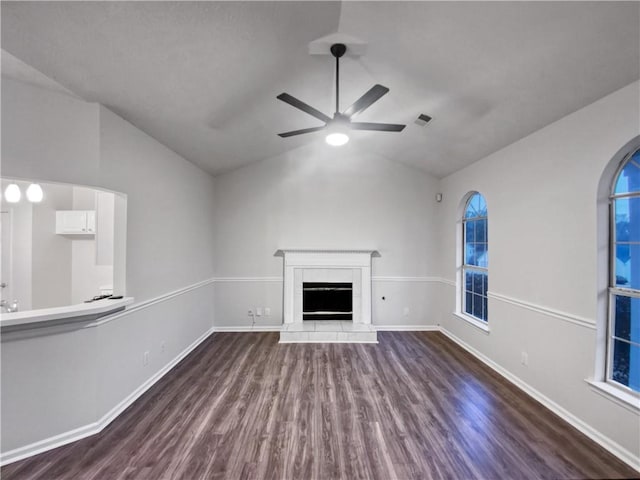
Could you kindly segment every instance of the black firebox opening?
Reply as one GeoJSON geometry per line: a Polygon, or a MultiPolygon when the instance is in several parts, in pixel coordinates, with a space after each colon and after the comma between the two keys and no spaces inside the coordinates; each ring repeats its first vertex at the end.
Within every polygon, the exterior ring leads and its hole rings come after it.
{"type": "Polygon", "coordinates": [[[321,283],[313,282],[303,282],[303,320],[352,320],[352,283],[333,283],[325,282],[321,283]]]}

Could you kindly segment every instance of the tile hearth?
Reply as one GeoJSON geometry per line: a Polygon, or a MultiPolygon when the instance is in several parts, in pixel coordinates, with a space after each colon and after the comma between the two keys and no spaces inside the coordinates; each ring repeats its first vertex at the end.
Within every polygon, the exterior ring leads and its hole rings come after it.
{"type": "Polygon", "coordinates": [[[283,325],[280,335],[280,343],[377,343],[377,331],[369,324],[355,323],[351,321],[344,321],[322,320],[320,321],[305,321],[301,323],[292,323],[283,325]]]}

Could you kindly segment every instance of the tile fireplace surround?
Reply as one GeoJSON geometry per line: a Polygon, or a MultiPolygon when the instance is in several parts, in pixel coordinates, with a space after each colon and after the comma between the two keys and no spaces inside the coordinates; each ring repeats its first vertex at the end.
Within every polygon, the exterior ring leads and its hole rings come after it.
{"type": "Polygon", "coordinates": [[[303,312],[302,303],[304,282],[337,282],[352,283],[353,293],[353,323],[371,325],[371,262],[373,256],[380,256],[376,250],[321,250],[281,249],[276,254],[284,257],[284,283],[283,288],[284,296],[283,313],[285,328],[289,324],[303,324],[303,312]]]}

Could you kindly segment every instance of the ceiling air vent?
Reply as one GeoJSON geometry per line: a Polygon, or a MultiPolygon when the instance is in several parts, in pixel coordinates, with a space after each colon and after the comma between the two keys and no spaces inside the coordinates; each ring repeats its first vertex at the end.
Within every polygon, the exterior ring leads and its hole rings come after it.
{"type": "Polygon", "coordinates": [[[426,126],[427,123],[432,120],[432,117],[429,116],[425,114],[420,114],[418,118],[415,120],[415,124],[419,125],[420,126],[426,126]]]}

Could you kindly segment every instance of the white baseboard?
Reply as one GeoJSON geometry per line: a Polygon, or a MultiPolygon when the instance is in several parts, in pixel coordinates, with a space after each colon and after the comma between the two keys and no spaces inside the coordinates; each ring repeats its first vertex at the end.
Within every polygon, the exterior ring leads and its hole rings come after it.
{"type": "Polygon", "coordinates": [[[280,340],[278,344],[378,344],[378,341],[345,340],[333,340],[329,341],[319,340],[302,340],[304,341],[294,340],[289,341],[287,340],[280,340]]]}
{"type": "Polygon", "coordinates": [[[281,325],[269,325],[265,326],[255,325],[253,326],[214,326],[213,329],[214,332],[233,332],[237,333],[246,332],[277,332],[281,331],[281,325]]]}
{"type": "Polygon", "coordinates": [[[134,391],[114,407],[101,418],[95,422],[31,444],[0,454],[0,465],[3,466],[32,456],[76,441],[89,436],[99,433],[122,413],[127,408],[156,383],[184,358],[212,334],[215,330],[211,328],[196,340],[134,391]]]}
{"type": "MultiPolygon", "coordinates": [[[[213,326],[213,332],[232,332],[236,333],[253,332],[277,332],[281,331],[281,326],[277,325],[267,326],[254,325],[256,326],[213,326]]],[[[371,326],[377,331],[440,331],[440,327],[437,325],[374,325],[371,326]]]]}
{"type": "Polygon", "coordinates": [[[374,323],[373,327],[378,331],[441,331],[440,326],[436,325],[375,325],[374,323]]]}
{"type": "Polygon", "coordinates": [[[47,438],[31,444],[20,447],[16,449],[5,452],[0,455],[0,466],[4,466],[9,464],[53,449],[76,441],[92,435],[103,429],[98,427],[98,421],[90,424],[47,438]]]}
{"type": "Polygon", "coordinates": [[[631,452],[624,448],[614,441],[605,436],[528,384],[474,348],[445,329],[440,327],[441,332],[450,339],[464,349],[530,396],[608,451],[637,471],[640,471],[640,459],[631,452]]]}

